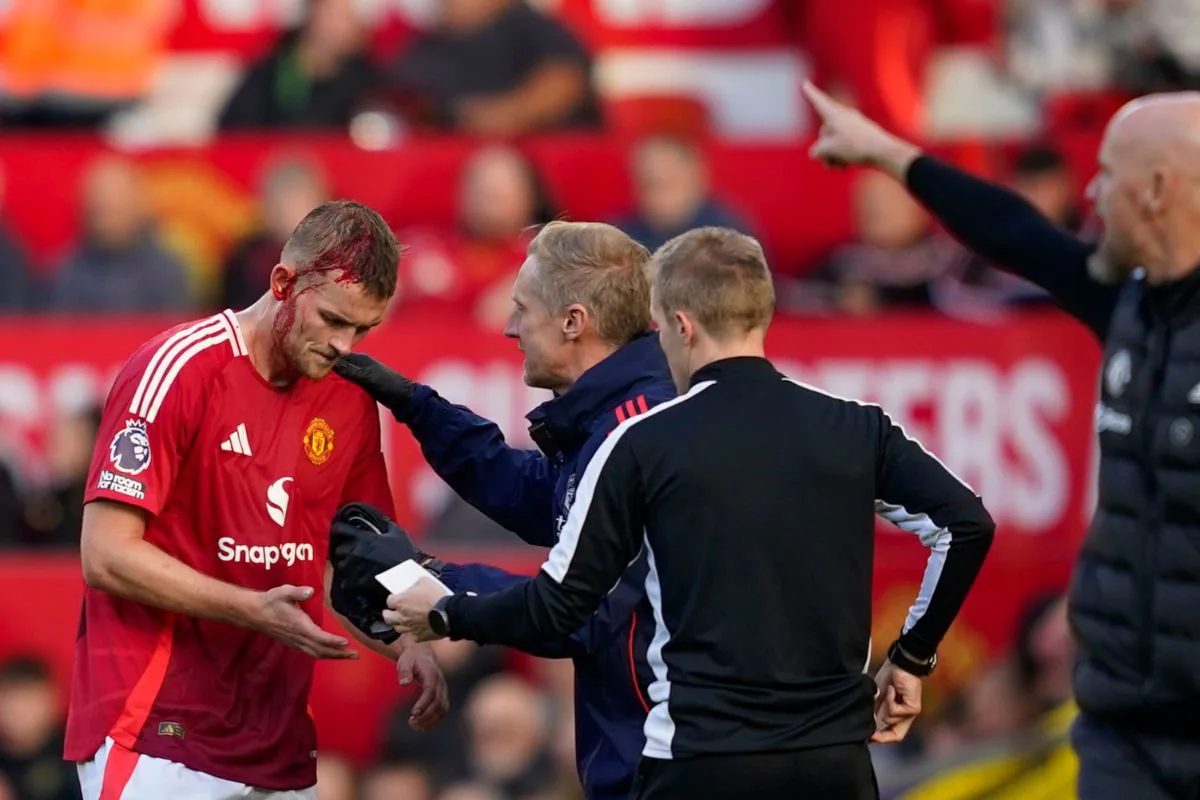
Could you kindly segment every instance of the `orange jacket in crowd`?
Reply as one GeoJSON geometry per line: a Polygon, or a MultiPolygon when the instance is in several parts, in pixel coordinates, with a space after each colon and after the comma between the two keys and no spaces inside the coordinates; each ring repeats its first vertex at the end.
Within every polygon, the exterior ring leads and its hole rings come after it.
{"type": "Polygon", "coordinates": [[[46,96],[105,102],[140,98],[148,88],[165,47],[169,27],[171,3],[160,0],[12,0],[0,36],[0,93],[27,101],[46,96]]]}

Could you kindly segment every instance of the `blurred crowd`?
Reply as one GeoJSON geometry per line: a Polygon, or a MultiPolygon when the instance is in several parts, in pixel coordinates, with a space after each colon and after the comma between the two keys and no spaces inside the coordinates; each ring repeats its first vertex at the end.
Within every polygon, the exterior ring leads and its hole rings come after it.
{"type": "MultiPolygon", "coordinates": [[[[569,27],[522,0],[442,0],[440,21],[385,57],[370,49],[365,25],[353,0],[310,0],[303,20],[242,72],[213,121],[216,130],[345,131],[403,128],[476,135],[482,141],[457,177],[457,219],[440,228],[397,221],[397,234],[407,247],[392,315],[414,304],[440,304],[467,312],[484,328],[499,331],[509,310],[509,289],[535,226],[571,212],[548,193],[543,177],[510,137],[549,131],[604,129],[604,102],[596,87],[592,55],[569,27]]],[[[259,296],[286,237],[308,211],[330,197],[329,178],[318,163],[294,156],[268,164],[257,185],[257,225],[225,253],[216,276],[198,274],[163,235],[137,160],[113,153],[88,165],[79,200],[82,223],[72,250],[48,263],[35,262],[3,210],[22,199],[5,195],[0,174],[0,313],[199,313],[249,304],[259,296]]],[[[434,734],[415,735],[398,707],[374,764],[354,764],[335,752],[320,756],[321,800],[566,800],[581,797],[574,771],[571,664],[519,658],[507,651],[444,641],[436,645],[455,699],[452,717],[434,734]]],[[[1074,765],[1066,742],[1072,653],[1062,598],[1053,594],[1013,612],[1016,635],[1012,649],[969,679],[934,681],[922,719],[905,745],[876,752],[883,796],[897,800],[1069,797],[1074,765]]],[[[1007,311],[1046,305],[1046,295],[965,252],[897,184],[874,173],[854,177],[852,238],[810,263],[774,263],[781,314],[868,316],[900,310],[921,310],[976,320],[1000,320],[1007,311]]],[[[1075,93],[1131,93],[1200,87],[1200,0],[1007,0],[997,58],[1005,80],[1022,92],[1044,97],[1075,93]]],[[[6,130],[101,130],[141,100],[166,22],[158,0],[122,3],[124,35],[110,42],[83,23],[46,32],[46,8],[63,15],[84,11],[88,3],[11,1],[5,19],[7,41],[40,42],[68,34],[96,39],[5,53],[5,83],[0,88],[0,122],[6,130]],[[66,53],[89,53],[92,61],[73,62],[66,53]]],[[[633,190],[625,215],[609,220],[652,249],[691,227],[720,224],[754,234],[759,221],[741,216],[713,187],[704,145],[678,123],[633,141],[627,155],[633,190]]],[[[73,766],[61,762],[63,692],[44,662],[23,655],[0,662],[0,800],[61,800],[78,796],[73,766]]],[[[99,410],[69,407],[50,429],[51,467],[44,481],[29,486],[0,452],[0,548],[70,549],[78,545],[83,491],[99,410]]],[[[1000,177],[1043,212],[1072,231],[1086,227],[1085,182],[1053,136],[1045,135],[1018,147],[1000,177]]],[[[483,523],[455,505],[434,523],[434,538],[452,542],[459,527],[483,523]]]]}

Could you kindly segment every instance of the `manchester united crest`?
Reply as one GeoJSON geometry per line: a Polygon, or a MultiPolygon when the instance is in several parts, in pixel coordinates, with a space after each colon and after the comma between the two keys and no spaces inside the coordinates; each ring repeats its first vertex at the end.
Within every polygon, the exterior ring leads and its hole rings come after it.
{"type": "Polygon", "coordinates": [[[308,425],[303,439],[303,443],[306,455],[313,464],[320,466],[328,461],[334,448],[334,431],[325,419],[317,417],[312,419],[308,425]]]}

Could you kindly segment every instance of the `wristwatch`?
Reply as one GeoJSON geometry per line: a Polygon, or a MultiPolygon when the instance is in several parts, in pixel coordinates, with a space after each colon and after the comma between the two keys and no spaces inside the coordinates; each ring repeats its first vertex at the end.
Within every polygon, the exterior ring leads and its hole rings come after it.
{"type": "Polygon", "coordinates": [[[447,609],[448,602],[452,596],[448,595],[438,599],[428,615],[428,623],[431,630],[435,635],[445,638],[450,636],[450,621],[447,609]]]}
{"type": "Polygon", "coordinates": [[[932,673],[937,663],[937,656],[936,652],[928,662],[919,661],[912,657],[901,648],[898,639],[889,648],[887,655],[888,660],[897,667],[915,676],[924,677],[932,673]]]}

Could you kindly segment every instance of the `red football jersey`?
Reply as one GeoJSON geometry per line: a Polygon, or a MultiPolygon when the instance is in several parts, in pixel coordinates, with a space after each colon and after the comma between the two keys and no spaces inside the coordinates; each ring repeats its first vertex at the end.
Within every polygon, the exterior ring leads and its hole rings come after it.
{"type": "MultiPolygon", "coordinates": [[[[335,375],[283,389],[271,386],[252,366],[234,313],[226,312],[167,331],[142,347],[124,364],[108,396],[93,456],[85,500],[108,499],[141,507],[151,514],[144,538],[194,569],[223,581],[261,591],[284,584],[315,587],[304,611],[321,621],[330,521],[341,503],[364,500],[392,513],[392,502],[381,447],[378,408],[364,391],[335,375]]],[[[65,752],[68,760],[89,760],[108,736],[135,752],[166,759],[218,777],[268,789],[299,789],[315,784],[315,731],[308,707],[315,659],[268,636],[230,625],[169,613],[89,587],[85,592],[76,649],[65,752]]]]}

